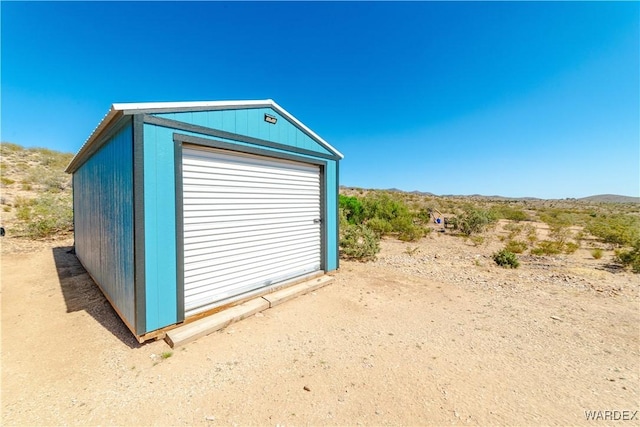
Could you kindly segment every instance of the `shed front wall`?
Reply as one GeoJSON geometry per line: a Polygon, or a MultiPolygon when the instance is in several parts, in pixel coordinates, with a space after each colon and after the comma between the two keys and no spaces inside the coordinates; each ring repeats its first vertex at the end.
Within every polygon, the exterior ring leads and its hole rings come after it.
{"type": "Polygon", "coordinates": [[[75,244],[76,255],[86,269],[95,280],[115,308],[131,329],[135,328],[134,249],[133,191],[133,128],[130,119],[124,126],[105,142],[103,146],[84,163],[73,175],[73,193],[75,244]]]}
{"type": "MultiPolygon", "coordinates": [[[[305,142],[304,153],[318,150],[318,157],[296,151],[296,147],[291,147],[291,151],[227,138],[215,138],[210,135],[146,122],[143,127],[144,155],[144,215],[145,263],[146,330],[150,331],[184,321],[184,296],[182,198],[182,142],[187,137],[194,137],[196,141],[191,140],[187,143],[215,147],[221,144],[233,144],[233,149],[243,153],[258,148],[262,155],[285,158],[295,157],[296,161],[311,163],[322,166],[324,178],[322,183],[323,207],[322,223],[324,240],[322,244],[323,270],[330,271],[338,268],[337,192],[338,188],[337,161],[329,158],[326,149],[315,142],[311,143],[305,142]]],[[[283,119],[284,125],[294,126],[283,119]]],[[[264,112],[260,112],[258,116],[261,121],[264,112]]],[[[300,131],[297,127],[291,133],[300,131]]],[[[244,131],[235,127],[234,131],[244,131]]]]}

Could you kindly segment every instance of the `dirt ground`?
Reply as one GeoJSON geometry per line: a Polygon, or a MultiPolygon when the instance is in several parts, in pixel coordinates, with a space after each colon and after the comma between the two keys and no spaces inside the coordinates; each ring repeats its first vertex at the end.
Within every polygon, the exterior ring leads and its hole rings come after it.
{"type": "MultiPolygon", "coordinates": [[[[495,265],[489,255],[502,245],[495,237],[477,247],[462,239],[434,232],[416,245],[386,239],[376,263],[343,262],[331,285],[273,308],[173,351],[162,340],[139,345],[69,251],[72,239],[31,247],[4,240],[2,263],[2,425],[468,425],[610,425],[613,421],[588,421],[584,411],[638,411],[640,407],[640,279],[611,265],[611,253],[596,261],[583,248],[572,255],[540,258],[522,255],[520,269],[506,270],[495,265]]],[[[639,425],[640,413],[634,420],[616,422],[625,425],[639,425]]]]}

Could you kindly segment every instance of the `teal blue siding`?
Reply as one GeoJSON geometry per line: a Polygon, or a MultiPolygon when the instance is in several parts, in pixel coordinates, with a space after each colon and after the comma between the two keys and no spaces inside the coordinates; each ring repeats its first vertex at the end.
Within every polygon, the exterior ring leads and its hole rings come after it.
{"type": "Polygon", "coordinates": [[[176,204],[181,188],[175,188],[182,181],[176,175],[176,166],[182,164],[173,139],[175,133],[232,144],[240,151],[250,148],[259,148],[258,154],[271,155],[321,165],[324,178],[324,222],[323,270],[330,271],[338,269],[338,163],[336,154],[271,108],[261,107],[194,112],[156,113],[155,116],[262,140],[258,141],[247,138],[248,142],[197,133],[198,128],[184,127],[192,131],[173,129],[155,124],[143,123],[144,112],[136,116],[120,115],[99,133],[73,164],[74,217],[76,254],[128,326],[139,336],[178,323],[183,315],[182,295],[181,258],[181,218],[175,218],[180,209],[176,204]],[[264,121],[265,113],[277,117],[276,125],[264,121]],[[263,141],[274,142],[272,146],[263,141]]]}
{"type": "Polygon", "coordinates": [[[337,190],[338,186],[337,165],[335,161],[327,161],[325,168],[325,219],[326,229],[325,227],[327,245],[325,249],[326,253],[326,262],[325,271],[332,271],[338,269],[338,227],[337,220],[338,198],[337,190]]]}
{"type": "MultiPolygon", "coordinates": [[[[332,271],[338,269],[338,227],[337,220],[338,198],[337,187],[338,189],[337,162],[332,160],[304,155],[296,154],[302,162],[306,158],[321,161],[325,169],[325,186],[324,190],[325,198],[325,229],[327,245],[324,249],[326,264],[323,268],[327,271],[332,271]]],[[[173,136],[174,130],[153,125],[146,124],[145,127],[145,141],[150,140],[147,136],[149,133],[148,129],[154,129],[154,138],[155,144],[162,144],[167,145],[173,142],[173,136]]],[[[242,147],[255,147],[255,145],[239,141],[222,138],[213,138],[206,135],[185,131],[178,131],[178,133],[186,135],[195,136],[201,138],[233,143],[237,145],[239,151],[242,151],[242,147]]],[[[259,147],[263,150],[273,152],[274,157],[284,153],[292,154],[284,150],[265,147],[259,147]]],[[[166,169],[165,173],[169,175],[173,173],[171,169],[166,169]]],[[[173,167],[167,163],[165,168],[173,167]]],[[[167,207],[167,209],[173,209],[173,207],[167,207]]],[[[166,190],[173,192],[173,187],[171,190],[166,190]]]]}
{"type": "Polygon", "coordinates": [[[130,121],[111,138],[73,174],[75,243],[76,255],[130,327],[135,326],[134,251],[133,190],[133,129],[130,121]]]}
{"type": "Polygon", "coordinates": [[[283,144],[324,154],[332,154],[330,151],[271,108],[259,108],[221,110],[194,112],[162,113],[154,114],[155,116],[180,121],[186,123],[243,135],[283,144]],[[263,120],[266,113],[277,118],[276,124],[270,124],[263,120]]]}
{"type": "Polygon", "coordinates": [[[177,273],[176,264],[175,171],[174,166],[175,156],[171,130],[145,124],[144,129],[144,211],[145,265],[146,325],[147,332],[177,323],[177,273]]]}

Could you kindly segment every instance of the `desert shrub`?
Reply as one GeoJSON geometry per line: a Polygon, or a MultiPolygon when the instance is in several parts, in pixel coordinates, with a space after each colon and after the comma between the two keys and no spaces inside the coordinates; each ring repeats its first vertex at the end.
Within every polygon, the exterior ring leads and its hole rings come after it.
{"type": "Polygon", "coordinates": [[[347,259],[354,259],[362,261],[374,260],[377,254],[380,250],[379,243],[379,238],[373,230],[362,224],[349,224],[341,228],[340,235],[340,254],[347,259]]]}
{"type": "Polygon", "coordinates": [[[505,230],[509,231],[509,239],[513,239],[521,233],[523,229],[522,225],[521,225],[517,223],[509,223],[504,226],[505,230]]]}
{"type": "Polygon", "coordinates": [[[492,257],[496,264],[502,267],[509,268],[518,268],[520,265],[516,255],[514,253],[509,251],[505,248],[493,254],[492,257]]]}
{"type": "MultiPolygon", "coordinates": [[[[387,193],[369,193],[362,201],[364,224],[379,236],[392,233],[397,233],[400,240],[409,241],[413,241],[421,238],[424,234],[423,228],[419,225],[415,224],[414,217],[406,203],[398,198],[387,193]]],[[[420,218],[416,218],[416,222],[420,222],[420,218]]]]}
{"type": "Polygon", "coordinates": [[[531,225],[532,224],[528,224],[524,227],[524,231],[526,235],[527,240],[531,245],[535,243],[537,240],[537,232],[535,226],[531,225]]]}
{"type": "Polygon", "coordinates": [[[510,252],[512,252],[518,254],[522,253],[526,250],[528,246],[526,242],[521,241],[517,240],[509,240],[506,245],[505,249],[510,252]]]}
{"type": "Polygon", "coordinates": [[[44,194],[34,199],[32,199],[27,202],[23,201],[17,209],[16,217],[20,222],[24,235],[31,238],[41,238],[48,237],[57,233],[67,231],[71,229],[73,225],[73,214],[70,199],[59,197],[49,194],[44,194]]]}
{"type": "Polygon", "coordinates": [[[539,242],[535,248],[530,251],[532,255],[555,255],[563,253],[567,254],[571,254],[575,252],[579,247],[576,243],[570,242],[544,240],[539,242]]]}
{"type": "Polygon", "coordinates": [[[1,177],[0,180],[0,182],[4,185],[10,185],[14,183],[15,183],[15,181],[11,179],[5,177],[1,177]]]}
{"type": "Polygon", "coordinates": [[[404,241],[414,241],[419,239],[424,236],[423,228],[413,223],[413,217],[406,215],[395,218],[391,222],[391,224],[393,231],[398,232],[398,239],[404,241]]]}
{"type": "Polygon", "coordinates": [[[364,198],[362,203],[364,210],[364,214],[367,219],[378,218],[390,221],[396,218],[404,216],[411,216],[408,208],[404,202],[386,193],[373,193],[364,198]]]}
{"type": "Polygon", "coordinates": [[[562,243],[566,242],[571,236],[571,230],[565,226],[557,224],[549,225],[549,235],[552,239],[562,243]]]}
{"type": "Polygon", "coordinates": [[[634,273],[640,273],[640,239],[635,241],[630,250],[616,250],[614,261],[621,264],[626,267],[630,267],[634,273]]]}
{"type": "Polygon", "coordinates": [[[640,238],[640,218],[636,216],[620,214],[615,215],[600,216],[590,221],[585,230],[603,242],[619,245],[631,245],[640,238]]]}
{"type": "Polygon", "coordinates": [[[518,222],[525,221],[529,220],[529,217],[523,210],[514,208],[510,206],[495,206],[490,210],[497,219],[501,219],[500,218],[518,222]]]}
{"type": "Polygon", "coordinates": [[[495,216],[489,211],[472,207],[466,207],[465,212],[457,217],[456,228],[460,230],[462,234],[468,236],[479,233],[485,230],[485,228],[496,220],[495,216]]]}
{"type": "Polygon", "coordinates": [[[572,254],[576,252],[579,247],[580,246],[576,243],[572,242],[566,242],[564,243],[563,252],[567,254],[572,254]]]}
{"type": "Polygon", "coordinates": [[[598,260],[602,258],[603,254],[603,250],[600,248],[595,248],[591,250],[591,254],[594,259],[598,260]]]}
{"type": "Polygon", "coordinates": [[[366,222],[367,227],[373,231],[379,236],[381,236],[392,232],[393,228],[390,222],[387,220],[379,218],[372,218],[366,222]]]}
{"type": "Polygon", "coordinates": [[[364,209],[361,202],[358,198],[354,196],[350,197],[339,195],[339,208],[343,210],[345,214],[348,224],[362,224],[364,220],[364,209]]]}
{"type": "Polygon", "coordinates": [[[479,246],[484,243],[485,239],[483,236],[477,235],[472,235],[474,236],[469,236],[468,239],[472,242],[475,247],[479,246]]]}

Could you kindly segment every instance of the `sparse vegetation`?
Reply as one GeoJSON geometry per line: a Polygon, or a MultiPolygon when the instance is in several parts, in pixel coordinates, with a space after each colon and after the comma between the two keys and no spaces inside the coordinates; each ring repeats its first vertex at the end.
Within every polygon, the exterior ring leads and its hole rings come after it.
{"type": "Polygon", "coordinates": [[[625,267],[630,267],[634,273],[640,273],[640,239],[637,239],[629,250],[617,250],[615,256],[615,261],[621,264],[625,267]]]}
{"type": "Polygon", "coordinates": [[[506,245],[505,248],[507,251],[512,252],[516,254],[520,254],[524,252],[527,248],[528,247],[527,243],[522,241],[516,240],[509,240],[506,245]]]}
{"type": "Polygon", "coordinates": [[[491,211],[477,208],[473,206],[469,205],[464,207],[464,212],[457,217],[457,221],[455,221],[454,229],[459,229],[462,234],[466,236],[483,232],[488,226],[496,221],[496,217],[491,211]]]}
{"type": "Polygon", "coordinates": [[[586,228],[589,233],[598,238],[604,243],[608,243],[621,246],[626,245],[631,245],[640,238],[640,217],[636,215],[624,214],[612,214],[608,215],[597,216],[590,221],[586,228]]]}
{"type": "Polygon", "coordinates": [[[74,155],[67,153],[62,153],[44,148],[24,148],[16,144],[3,142],[0,146],[1,157],[2,185],[6,187],[11,186],[12,190],[7,189],[5,193],[13,203],[5,201],[3,212],[12,213],[3,219],[3,225],[11,227],[13,236],[19,236],[35,239],[49,237],[59,233],[68,231],[72,228],[71,177],[64,173],[64,169],[74,155]]]}
{"type": "Polygon", "coordinates": [[[46,193],[21,205],[17,210],[16,217],[22,222],[24,236],[32,238],[41,238],[48,237],[61,232],[65,232],[71,230],[73,223],[73,214],[71,208],[71,201],[67,198],[46,193]]]}
{"type": "Polygon", "coordinates": [[[419,247],[417,246],[407,246],[405,249],[405,253],[410,256],[412,256],[418,253],[419,251],[419,247]]]}
{"type": "Polygon", "coordinates": [[[506,268],[518,268],[520,264],[516,255],[512,252],[506,249],[502,249],[492,255],[493,260],[500,266],[506,268]]]}
{"type": "Polygon", "coordinates": [[[364,261],[374,260],[380,249],[379,242],[379,238],[374,231],[362,224],[347,224],[341,225],[340,233],[340,255],[348,259],[352,259],[364,261]]]}
{"type": "Polygon", "coordinates": [[[598,260],[602,258],[603,254],[603,250],[600,248],[595,248],[591,250],[591,254],[594,259],[598,260]]]}

